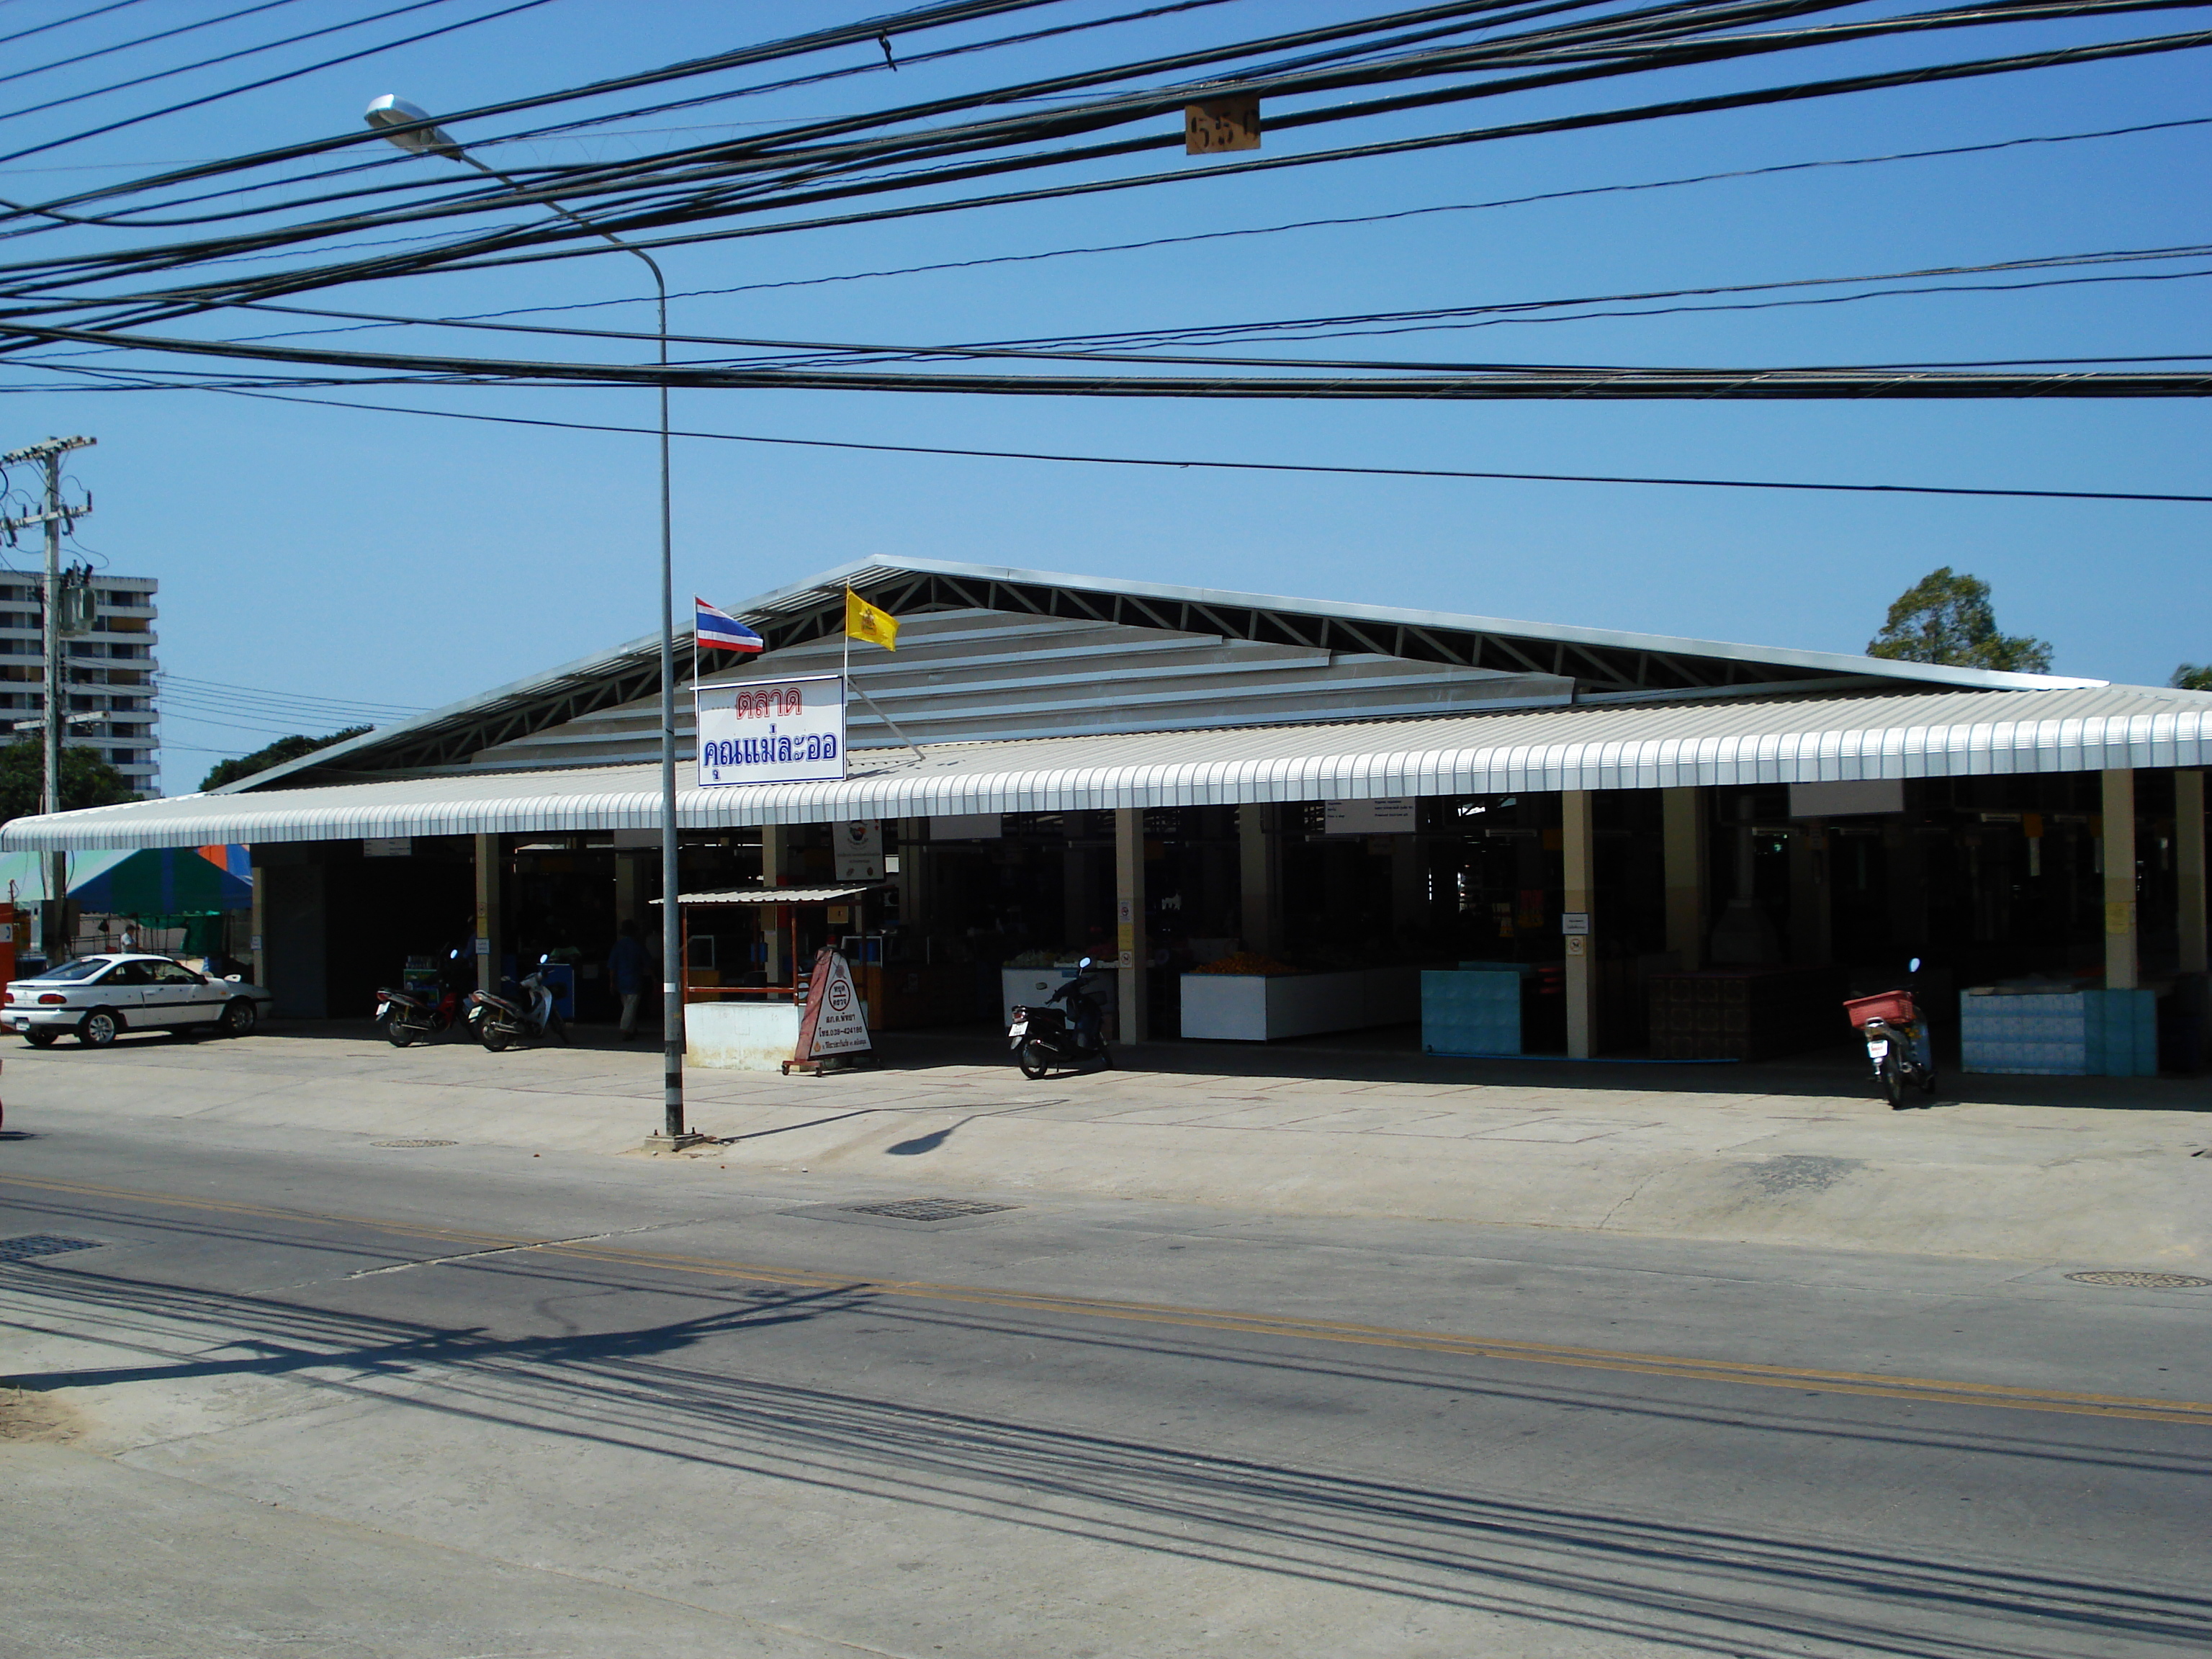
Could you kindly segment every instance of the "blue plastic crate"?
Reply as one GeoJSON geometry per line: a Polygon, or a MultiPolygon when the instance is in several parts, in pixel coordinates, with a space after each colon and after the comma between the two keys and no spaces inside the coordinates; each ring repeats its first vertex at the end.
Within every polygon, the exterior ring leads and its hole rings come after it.
{"type": "Polygon", "coordinates": [[[1523,974],[1518,964],[1501,964],[1422,971],[1422,1045],[1425,1052],[1448,1054],[1522,1054],[1521,1005],[1523,974]]]}

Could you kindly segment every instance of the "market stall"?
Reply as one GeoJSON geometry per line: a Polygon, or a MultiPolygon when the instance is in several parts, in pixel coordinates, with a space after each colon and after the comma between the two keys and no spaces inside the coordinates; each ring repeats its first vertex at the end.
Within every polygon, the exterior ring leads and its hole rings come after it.
{"type": "Polygon", "coordinates": [[[687,1063],[712,1069],[778,1070],[794,1054],[807,988],[805,968],[823,945],[868,940],[866,901],[872,890],[859,886],[808,888],[751,888],[678,896],[682,940],[678,982],[684,1012],[687,1063]]]}

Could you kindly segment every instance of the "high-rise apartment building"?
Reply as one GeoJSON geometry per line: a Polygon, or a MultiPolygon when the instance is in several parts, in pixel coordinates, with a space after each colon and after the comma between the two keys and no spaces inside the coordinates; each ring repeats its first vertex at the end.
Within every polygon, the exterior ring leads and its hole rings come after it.
{"type": "MultiPolygon", "coordinates": [[[[157,580],[93,573],[88,580],[95,603],[91,632],[62,641],[66,724],[64,745],[92,750],[113,767],[140,797],[159,794],[158,663],[155,657],[157,580]]],[[[35,577],[0,572],[0,723],[22,728],[7,733],[11,739],[37,737],[45,707],[46,666],[42,641],[41,584],[35,577]]]]}

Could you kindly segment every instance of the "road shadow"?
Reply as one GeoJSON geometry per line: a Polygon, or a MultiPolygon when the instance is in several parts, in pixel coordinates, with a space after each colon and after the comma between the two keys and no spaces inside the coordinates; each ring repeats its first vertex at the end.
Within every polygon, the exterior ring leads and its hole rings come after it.
{"type": "Polygon", "coordinates": [[[126,1356],[126,1362],[9,1378],[31,1389],[271,1376],[420,1418],[414,1443],[509,1431],[663,1460],[741,1483],[760,1478],[1135,1553],[1365,1594],[1407,1607],[1507,1618],[1552,1628],[1560,1640],[1642,1641],[1743,1659],[1847,1652],[1937,1659],[2054,1659],[2084,1654],[2202,1652],[2212,1641],[2212,1601],[2178,1555],[2122,1572],[2064,1570],[2064,1555],[2014,1559],[1980,1546],[1890,1547],[1782,1525],[1739,1526],[1590,1492],[1553,1497],[1486,1484],[1480,1457],[1413,1479],[1380,1479],[1310,1448],[1295,1457],[1228,1455],[1204,1437],[1074,1429],[1030,1413],[912,1399],[894,1382],[785,1382],[763,1376],[784,1334],[826,1322],[859,1320],[876,1345],[933,1331],[981,1354],[1000,1343],[1061,1349],[1072,1364],[1171,1359],[1227,1389],[1284,1395],[1297,1375],[1567,1413],[1584,1438],[1617,1434],[1633,1445],[1692,1424],[1765,1440],[1808,1469],[1824,1455],[1850,1468],[1881,1443],[1954,1455],[2059,1461],[2077,1483],[2122,1466],[2204,1482],[2204,1466],[2186,1453],[2108,1443],[2134,1426],[1958,1412],[1944,1425],[1902,1413],[1817,1417],[1787,1395],[1518,1365],[1103,1322],[1074,1312],[1016,1313],[880,1293],[866,1283],[802,1288],[672,1282],[646,1269],[538,1252],[453,1269],[526,1276],[529,1307],[592,1310],[605,1326],[518,1335],[349,1311],[285,1295],[231,1294],[73,1268],[17,1269],[3,1283],[126,1356]],[[696,1311],[630,1325],[623,1316],[678,1298],[696,1311]],[[155,1338],[180,1346],[179,1324],[195,1326],[193,1352],[157,1353],[155,1338]]]}

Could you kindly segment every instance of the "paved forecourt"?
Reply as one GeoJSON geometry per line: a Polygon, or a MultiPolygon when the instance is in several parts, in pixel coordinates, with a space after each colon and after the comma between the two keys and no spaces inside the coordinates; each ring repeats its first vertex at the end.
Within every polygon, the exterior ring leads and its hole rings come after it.
{"type": "MultiPolygon", "coordinates": [[[[894,1039],[883,1069],[818,1079],[693,1070],[687,1085],[693,1124],[716,1139],[688,1155],[720,1170],[817,1172],[955,1191],[1056,1192],[1217,1205],[1273,1213],[1399,1218],[2181,1269],[2212,1263],[2212,1088],[2199,1080],[1951,1078],[1931,1109],[1894,1113],[1872,1097],[1848,1056],[1791,1065],[1680,1067],[1443,1062],[1394,1054],[1166,1045],[1122,1050],[1120,1070],[1028,1083],[987,1043],[894,1039]]],[[[657,1056],[603,1045],[489,1055],[461,1041],[398,1051],[351,1026],[333,1025],[222,1042],[126,1042],[106,1052],[9,1050],[4,1088],[9,1101],[113,1118],[181,1119],[218,1140],[228,1129],[285,1129],[351,1139],[433,1137],[544,1151],[632,1153],[659,1120],[657,1056]]]]}

